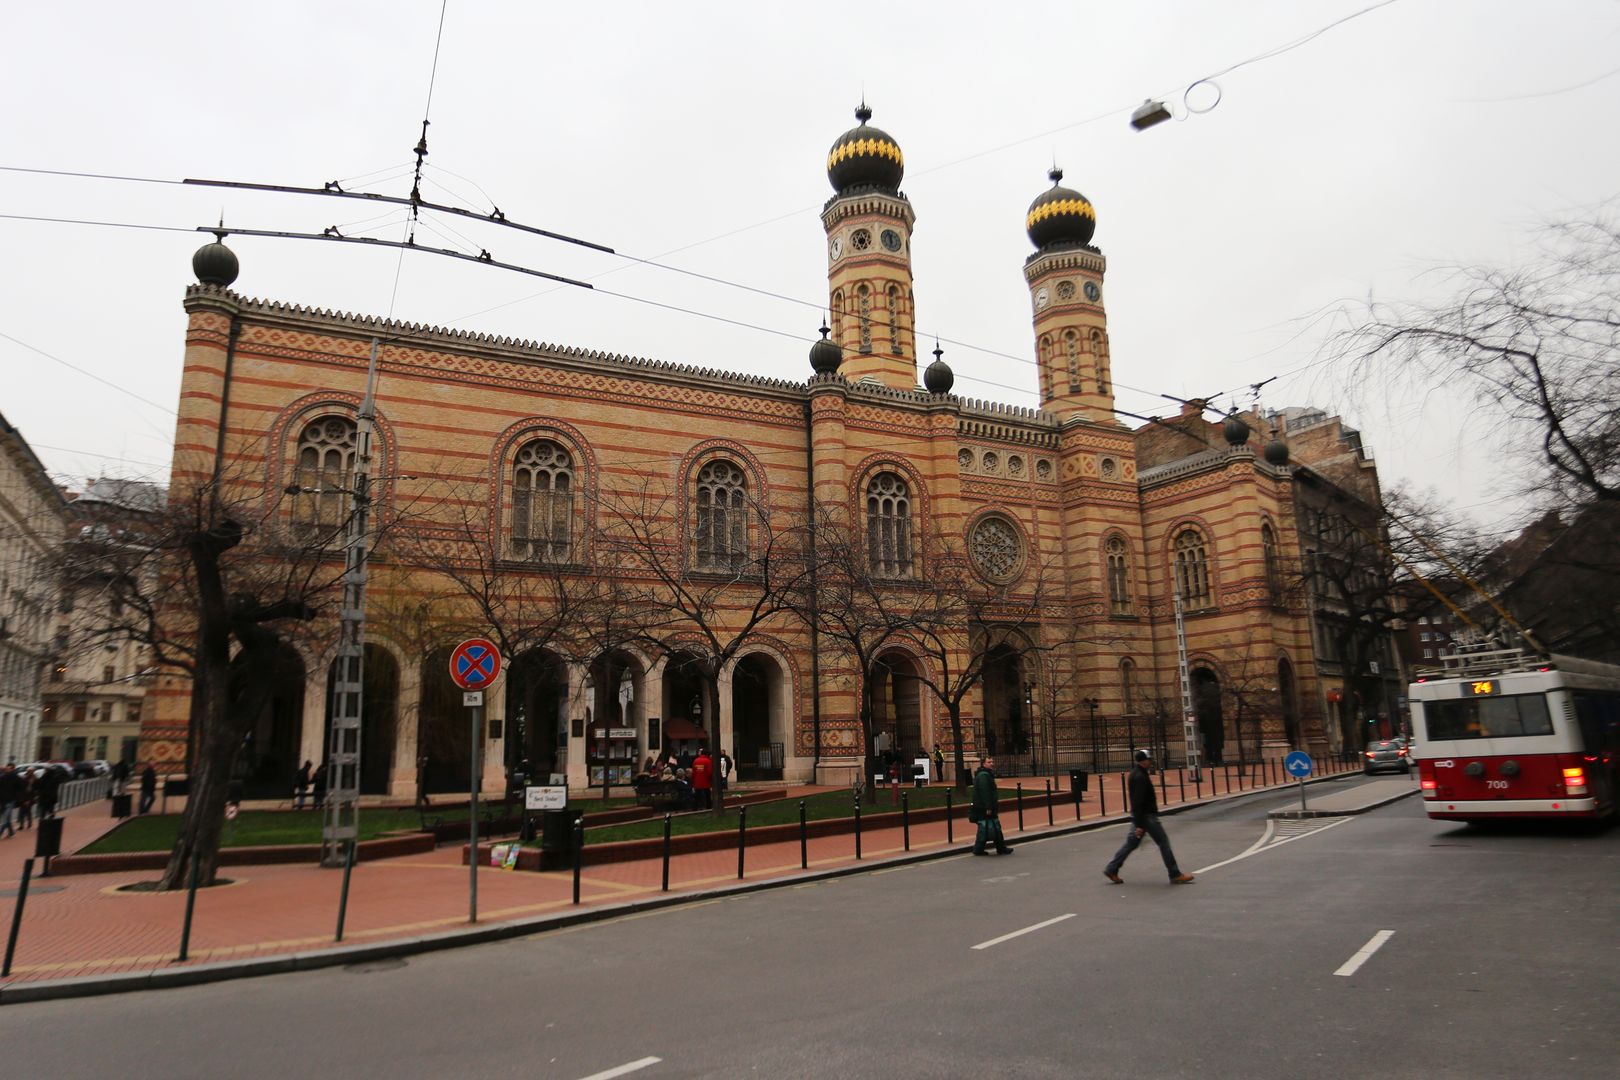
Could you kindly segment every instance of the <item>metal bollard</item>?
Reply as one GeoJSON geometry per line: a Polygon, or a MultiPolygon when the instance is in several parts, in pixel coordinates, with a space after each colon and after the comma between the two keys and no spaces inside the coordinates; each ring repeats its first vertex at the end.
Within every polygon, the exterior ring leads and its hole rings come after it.
{"type": "Polygon", "coordinates": [[[1021,782],[1015,785],[1015,796],[1017,809],[1018,827],[1020,832],[1025,831],[1024,816],[1024,810],[1022,796],[1021,782]]]}
{"type": "Polygon", "coordinates": [[[861,860],[862,855],[861,818],[860,799],[857,795],[854,804],[854,824],[855,856],[856,860],[861,860]]]}
{"type": "Polygon", "coordinates": [[[808,869],[806,814],[806,803],[802,798],[799,802],[799,836],[801,852],[801,869],[808,869]]]}
{"type": "Polygon", "coordinates": [[[1106,791],[1107,787],[1106,782],[1100,775],[1099,777],[1098,789],[1100,805],[1100,812],[1102,816],[1106,817],[1108,812],[1106,802],[1106,791]]]}
{"type": "Polygon", "coordinates": [[[739,806],[738,837],[738,862],[737,877],[739,881],[744,879],[746,823],[747,804],[739,806]]]}
{"type": "Polygon", "coordinates": [[[1054,814],[1052,803],[1052,784],[1051,780],[1045,781],[1046,793],[1046,805],[1048,813],[1048,822],[1049,826],[1055,825],[1054,814]]]}
{"type": "Polygon", "coordinates": [[[198,863],[194,850],[190,857],[190,869],[188,885],[188,893],[184,916],[181,947],[177,960],[182,963],[188,959],[190,933],[192,926],[196,893],[198,885],[198,863]]]}
{"type": "Polygon", "coordinates": [[[664,820],[662,859],[662,892],[669,892],[669,877],[671,848],[672,814],[666,813],[664,820]]]}
{"type": "Polygon", "coordinates": [[[10,977],[12,965],[22,917],[28,893],[33,870],[33,858],[25,859],[4,958],[3,969],[0,969],[0,977],[10,977]]]}
{"type": "Polygon", "coordinates": [[[903,832],[903,847],[905,851],[910,852],[909,817],[909,792],[901,792],[901,799],[902,824],[903,832]]]}
{"type": "Polygon", "coordinates": [[[1168,803],[1167,786],[1167,777],[1165,772],[1162,768],[1158,770],[1160,793],[1161,802],[1168,803]]]}
{"type": "Polygon", "coordinates": [[[1082,817],[1081,797],[1080,793],[1076,788],[1070,792],[1073,797],[1075,813],[1075,821],[1080,821],[1082,817]]]}
{"type": "Polygon", "coordinates": [[[1185,803],[1185,766],[1178,769],[1178,784],[1179,794],[1178,801],[1185,803]]]}
{"type": "Polygon", "coordinates": [[[953,814],[953,794],[951,789],[947,789],[945,793],[946,816],[947,832],[947,844],[950,845],[954,843],[953,814]]]}
{"type": "Polygon", "coordinates": [[[350,886],[351,875],[356,855],[356,841],[352,838],[347,845],[340,895],[340,904],[335,935],[335,942],[341,942],[343,938],[346,916],[346,910],[350,886]]]}
{"type": "Polygon", "coordinates": [[[575,821],[573,832],[572,900],[574,905],[578,905],[581,901],[581,878],[583,839],[584,834],[583,823],[583,817],[578,817],[575,821]]]}
{"type": "Polygon", "coordinates": [[[1198,768],[1194,770],[1195,789],[1195,798],[1199,800],[1203,799],[1202,790],[1202,778],[1203,768],[1198,768]]]}

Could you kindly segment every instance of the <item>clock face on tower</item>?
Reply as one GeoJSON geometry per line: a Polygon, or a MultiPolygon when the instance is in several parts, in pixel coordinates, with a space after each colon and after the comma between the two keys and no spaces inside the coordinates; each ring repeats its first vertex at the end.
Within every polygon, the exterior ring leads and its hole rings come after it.
{"type": "Polygon", "coordinates": [[[1084,292],[1086,297],[1089,301],[1096,302],[1101,294],[1098,285],[1092,281],[1087,281],[1084,286],[1084,292]]]}
{"type": "Polygon", "coordinates": [[[880,238],[883,247],[891,252],[895,252],[899,251],[901,244],[901,239],[899,235],[895,230],[890,229],[886,229],[882,231],[880,238]]]}
{"type": "Polygon", "coordinates": [[[1044,286],[1037,290],[1034,296],[1034,301],[1036,309],[1044,309],[1047,305],[1049,301],[1049,290],[1044,286]]]}
{"type": "Polygon", "coordinates": [[[843,241],[842,237],[836,236],[831,239],[829,247],[830,257],[834,260],[840,258],[843,252],[843,241]]]}

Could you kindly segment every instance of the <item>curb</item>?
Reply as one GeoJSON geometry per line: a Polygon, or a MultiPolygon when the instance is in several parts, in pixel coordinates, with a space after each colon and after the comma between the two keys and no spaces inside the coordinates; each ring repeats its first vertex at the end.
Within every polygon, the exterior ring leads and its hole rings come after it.
{"type": "MultiPolygon", "coordinates": [[[[874,870],[964,856],[972,849],[965,840],[953,846],[926,852],[911,852],[824,869],[806,871],[759,880],[584,908],[579,910],[367,944],[344,945],[253,959],[201,963],[184,967],[5,984],[0,984],[0,1006],[22,1003],[178,987],[347,965],[371,960],[414,956],[442,950],[493,942],[711,900],[857,875],[874,870]]],[[[1130,820],[1126,812],[1045,828],[1033,836],[1026,833],[1007,838],[1009,846],[1104,829],[1130,820]]],[[[1163,809],[1162,816],[1257,796],[1285,792],[1290,785],[1244,791],[1163,809]]],[[[1307,779],[1309,785],[1345,779],[1343,774],[1307,779]]]]}

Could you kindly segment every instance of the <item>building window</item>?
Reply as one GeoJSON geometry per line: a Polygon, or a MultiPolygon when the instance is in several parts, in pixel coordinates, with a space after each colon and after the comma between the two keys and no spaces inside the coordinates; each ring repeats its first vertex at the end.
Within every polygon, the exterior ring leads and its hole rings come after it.
{"type": "Polygon", "coordinates": [[[1079,392],[1081,388],[1081,382],[1079,370],[1079,339],[1075,331],[1069,330],[1064,333],[1064,347],[1070,392],[1079,392]]]}
{"type": "Polygon", "coordinates": [[[142,706],[140,702],[129,702],[125,708],[125,719],[127,723],[138,724],[141,718],[142,706]]]}
{"type": "Polygon", "coordinates": [[[345,499],[352,477],[356,454],[357,428],[353,419],[340,416],[325,416],[309,423],[300,436],[297,453],[296,480],[297,493],[293,495],[293,523],[300,531],[319,539],[329,539],[337,535],[344,525],[345,499]]]}
{"type": "Polygon", "coordinates": [[[907,484],[896,473],[884,472],[874,477],[868,485],[867,502],[868,558],[871,571],[881,575],[895,577],[910,576],[912,567],[910,499],[907,484]]]}
{"type": "Polygon", "coordinates": [[[832,336],[835,341],[841,341],[841,333],[842,321],[844,314],[844,295],[842,290],[837,290],[833,293],[832,302],[832,336]]]}
{"type": "Polygon", "coordinates": [[[1269,596],[1273,604],[1281,603],[1284,593],[1276,534],[1269,523],[1263,523],[1261,532],[1264,569],[1269,596]]]}
{"type": "Polygon", "coordinates": [[[1101,329],[1092,329],[1090,336],[1090,343],[1095,365],[1095,375],[1098,385],[1098,391],[1102,393],[1109,393],[1108,380],[1109,364],[1106,340],[1101,329]]]}
{"type": "Polygon", "coordinates": [[[1022,555],[1022,545],[1017,531],[1011,523],[998,516],[986,516],[975,525],[970,536],[970,555],[980,574],[993,581],[1004,582],[1012,578],[1020,566],[1022,555]]]}
{"type": "Polygon", "coordinates": [[[570,556],[574,479],[572,462],[568,451],[552,440],[538,439],[525,444],[515,456],[512,478],[513,503],[510,547],[513,557],[548,563],[567,562],[570,556]]]}
{"type": "Polygon", "coordinates": [[[1129,583],[1127,547],[1123,539],[1116,536],[1108,540],[1105,547],[1106,571],[1111,610],[1114,615],[1129,615],[1132,611],[1132,601],[1129,583]]]}
{"type": "Polygon", "coordinates": [[[1177,589],[1185,606],[1197,608],[1212,606],[1212,600],[1205,544],[1201,535],[1196,529],[1188,528],[1180,532],[1174,540],[1175,576],[1177,589]]]}
{"type": "Polygon", "coordinates": [[[1431,648],[1423,648],[1423,657],[1426,659],[1430,659],[1434,658],[1434,650],[1431,648]]]}
{"type": "Polygon", "coordinates": [[[78,723],[85,723],[87,714],[87,703],[81,701],[73,703],[71,722],[78,723]]]}
{"type": "Polygon", "coordinates": [[[1134,662],[1128,658],[1121,661],[1120,666],[1120,681],[1122,708],[1122,713],[1131,714],[1135,713],[1136,696],[1134,666],[1134,662]]]}
{"type": "Polygon", "coordinates": [[[887,299],[890,337],[893,355],[900,357],[904,355],[903,343],[900,331],[900,320],[902,303],[898,286],[890,285],[887,290],[887,299]]]}
{"type": "Polygon", "coordinates": [[[857,295],[860,336],[859,348],[862,353],[872,353],[871,299],[870,289],[864,284],[857,287],[857,295]]]}
{"type": "Polygon", "coordinates": [[[745,560],[747,540],[745,504],[746,487],[744,473],[730,461],[714,461],[703,466],[698,475],[696,497],[697,516],[696,527],[697,562],[700,567],[719,568],[737,567],[745,560]]]}
{"type": "Polygon", "coordinates": [[[114,682],[116,678],[114,665],[104,665],[102,675],[102,683],[110,683],[114,682]]]}

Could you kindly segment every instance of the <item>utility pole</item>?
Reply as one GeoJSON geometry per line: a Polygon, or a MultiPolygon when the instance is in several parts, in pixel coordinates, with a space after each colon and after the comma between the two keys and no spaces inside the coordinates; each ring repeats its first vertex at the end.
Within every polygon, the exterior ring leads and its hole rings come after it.
{"type": "Polygon", "coordinates": [[[364,668],[364,611],[368,528],[370,504],[369,471],[375,412],[375,388],[379,340],[372,339],[365,394],[357,414],[355,467],[350,488],[351,512],[346,523],[345,568],[339,642],[332,681],[332,718],[327,753],[326,815],[323,827],[321,865],[328,867],[344,867],[348,845],[357,841],[358,827],[364,668]]]}
{"type": "Polygon", "coordinates": [[[1198,779],[1200,775],[1200,766],[1196,714],[1193,701],[1187,652],[1181,589],[1178,581],[1174,594],[1174,609],[1178,659],[1178,669],[1182,708],[1183,729],[1186,764],[1193,779],[1198,779]]]}

